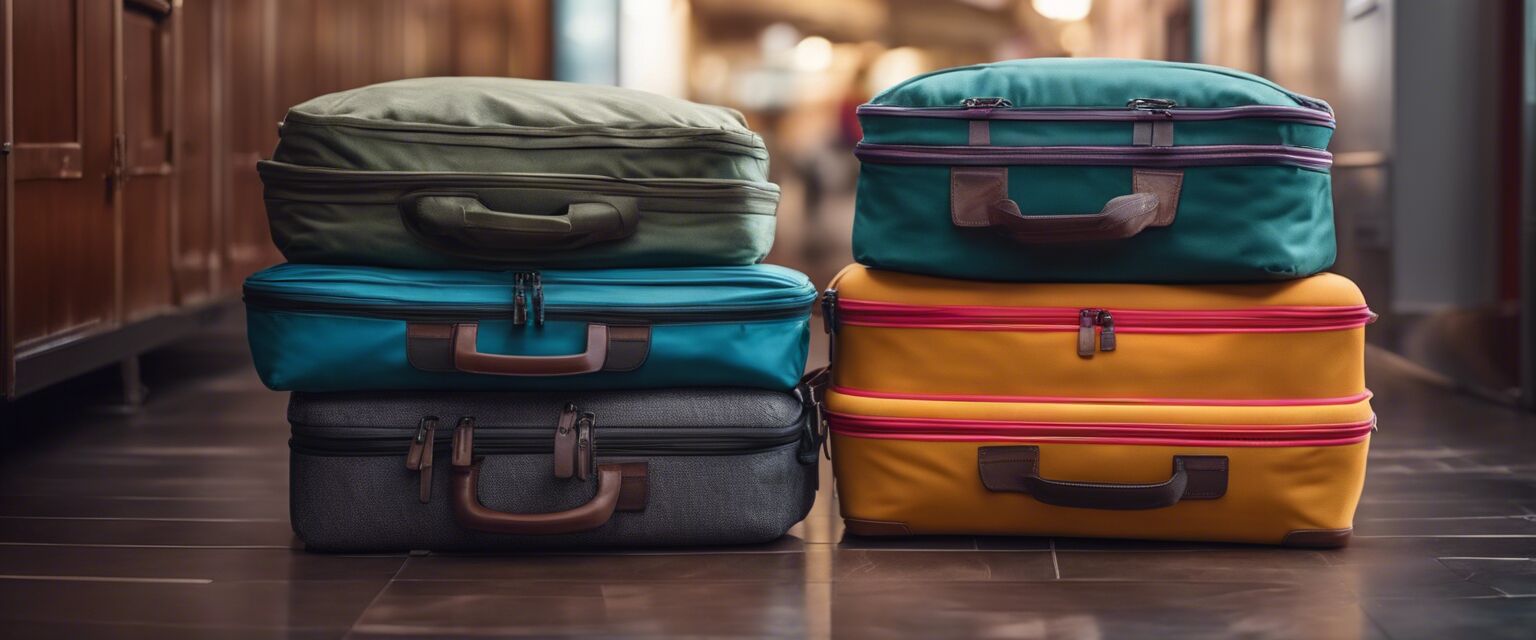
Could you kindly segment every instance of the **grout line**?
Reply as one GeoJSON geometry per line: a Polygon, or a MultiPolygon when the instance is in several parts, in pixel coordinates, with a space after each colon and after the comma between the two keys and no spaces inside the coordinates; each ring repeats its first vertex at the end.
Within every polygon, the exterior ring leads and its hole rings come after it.
{"type": "Polygon", "coordinates": [[[1437,560],[1478,561],[1512,561],[1519,562],[1536,561],[1536,558],[1516,557],[1486,557],[1464,556],[1452,556],[1450,557],[1438,557],[1437,560]]]}
{"type": "Polygon", "coordinates": [[[357,616],[348,627],[346,633],[342,636],[342,640],[353,638],[359,624],[373,606],[377,604],[391,585],[395,583],[402,572],[411,559],[411,556],[405,556],[396,570],[373,597],[359,612],[357,616]]]}
{"type": "Polygon", "coordinates": [[[0,515],[0,520],[43,520],[66,521],[128,521],[161,522],[216,523],[267,523],[286,522],[286,519],[270,518],[209,518],[187,517],[108,517],[86,516],[42,516],[20,515],[0,515]]]}
{"type": "Polygon", "coordinates": [[[42,581],[83,582],[119,583],[188,584],[211,584],[214,580],[203,578],[151,578],[129,577],[89,576],[44,575],[0,574],[0,580],[42,581]]]}
{"type": "Polygon", "coordinates": [[[1061,574],[1058,556],[1056,548],[1055,538],[1050,538],[1050,549],[1054,572],[1056,580],[1061,580],[1061,574]]]}
{"type": "Polygon", "coordinates": [[[248,549],[269,549],[294,550],[293,546],[283,545],[173,545],[74,543],[32,542],[0,542],[0,547],[58,547],[81,548],[112,548],[135,549],[186,549],[190,550],[209,549],[239,550],[248,549]]]}

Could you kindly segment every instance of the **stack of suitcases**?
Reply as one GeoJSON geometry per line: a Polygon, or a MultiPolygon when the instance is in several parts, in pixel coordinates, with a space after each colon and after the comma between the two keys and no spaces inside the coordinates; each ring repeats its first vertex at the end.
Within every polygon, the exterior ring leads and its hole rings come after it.
{"type": "Polygon", "coordinates": [[[823,309],[833,340],[833,384],[825,394],[838,493],[848,532],[861,535],[1016,534],[1222,541],[1328,547],[1347,543],[1362,486],[1368,441],[1376,426],[1363,377],[1364,327],[1374,318],[1354,284],[1325,272],[1335,257],[1327,145],[1335,123],[1329,106],[1251,75],[1211,66],[1123,60],[1028,60],[951,69],[913,78],[878,95],[858,112],[864,133],[854,237],[855,259],[823,295],[823,309]]]}
{"type": "Polygon", "coordinates": [[[495,549],[534,546],[691,545],[762,542],[778,537],[807,513],[815,495],[820,426],[812,395],[802,383],[815,288],[800,272],[759,264],[773,240],[778,188],[767,180],[767,151],[737,112],[615,88],[495,78],[441,78],[392,82],[316,98],[289,111],[274,158],[260,165],[273,238],[289,262],[250,276],[244,287],[251,349],[262,381],[291,395],[291,518],[295,531],[312,551],[495,549]]]}

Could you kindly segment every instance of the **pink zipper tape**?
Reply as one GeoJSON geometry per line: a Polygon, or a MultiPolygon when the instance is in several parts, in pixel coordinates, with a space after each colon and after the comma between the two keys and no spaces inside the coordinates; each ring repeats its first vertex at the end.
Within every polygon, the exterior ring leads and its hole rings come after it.
{"type": "MultiPolygon", "coordinates": [[[[1105,308],[1113,313],[1116,331],[1142,333],[1255,333],[1347,330],[1364,326],[1376,318],[1366,305],[1327,307],[1277,306],[1246,309],[1162,310],[1105,308]]],[[[845,299],[838,299],[839,324],[859,326],[1007,331],[1077,331],[1081,308],[1045,307],[927,306],[845,299]]]]}
{"type": "Polygon", "coordinates": [[[827,412],[829,429],[836,434],[866,438],[923,441],[1056,441],[1083,444],[1128,444],[1213,447],[1268,447],[1339,446],[1357,443],[1366,439],[1375,428],[1375,419],[1347,423],[1286,425],[1224,425],[1198,426],[1154,423],[1072,423],[1018,422],[925,418],[873,417],[827,412]]]}
{"type": "Polygon", "coordinates": [[[894,393],[835,386],[831,390],[843,395],[885,399],[931,401],[1014,403],[1105,404],[1259,407],[1284,406],[1312,406],[1353,404],[1370,399],[1374,395],[1368,390],[1357,394],[1328,398],[1235,399],[1179,398],[1141,398],[1045,396],[1015,396],[999,395],[894,393]]]}

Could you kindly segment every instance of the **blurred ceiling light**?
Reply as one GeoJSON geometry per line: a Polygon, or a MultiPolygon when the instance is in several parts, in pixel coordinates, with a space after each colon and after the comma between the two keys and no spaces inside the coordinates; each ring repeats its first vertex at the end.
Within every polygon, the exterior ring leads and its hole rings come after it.
{"type": "Polygon", "coordinates": [[[821,72],[829,69],[833,61],[833,45],[828,39],[818,36],[810,36],[801,40],[794,48],[794,65],[797,70],[803,72],[821,72]]]}
{"type": "Polygon", "coordinates": [[[1062,49],[1074,56],[1081,56],[1088,52],[1092,44],[1092,31],[1088,25],[1081,21],[1075,21],[1063,27],[1059,35],[1059,43],[1062,49]]]}
{"type": "Polygon", "coordinates": [[[1064,21],[1078,21],[1087,17],[1092,7],[1092,0],[1032,0],[1031,4],[1034,10],[1042,16],[1053,20],[1064,21]]]}
{"type": "Polygon", "coordinates": [[[873,95],[887,88],[930,69],[926,55],[921,50],[911,47],[899,47],[883,53],[871,63],[867,78],[867,94],[873,95]]]}
{"type": "Polygon", "coordinates": [[[758,38],[759,47],[764,58],[771,62],[777,62],[793,50],[800,39],[800,33],[795,27],[787,23],[780,22],[771,24],[764,28],[758,38]]]}

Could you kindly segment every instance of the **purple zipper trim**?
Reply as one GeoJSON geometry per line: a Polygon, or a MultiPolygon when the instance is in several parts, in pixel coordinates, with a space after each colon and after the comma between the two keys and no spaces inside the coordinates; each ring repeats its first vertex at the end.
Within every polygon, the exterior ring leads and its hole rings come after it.
{"type": "Polygon", "coordinates": [[[858,107],[856,111],[859,116],[923,117],[957,119],[1037,121],[1137,121],[1171,119],[1177,121],[1202,121],[1240,119],[1262,119],[1292,121],[1335,128],[1335,120],[1331,114],[1311,108],[1270,105],[1249,105],[1214,108],[1174,108],[1162,110],[1091,108],[1016,108],[912,107],[866,104],[858,107]]]}
{"type": "Polygon", "coordinates": [[[1124,165],[1142,167],[1173,167],[1239,165],[1289,165],[1324,171],[1330,168],[1333,156],[1329,152],[1310,148],[1276,145],[1201,145],[1166,147],[1134,146],[1118,147],[1096,146],[1059,146],[1023,147],[886,145],[860,142],[853,151],[860,161],[882,164],[986,166],[1007,165],[1124,165]]]}

